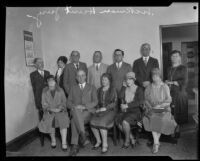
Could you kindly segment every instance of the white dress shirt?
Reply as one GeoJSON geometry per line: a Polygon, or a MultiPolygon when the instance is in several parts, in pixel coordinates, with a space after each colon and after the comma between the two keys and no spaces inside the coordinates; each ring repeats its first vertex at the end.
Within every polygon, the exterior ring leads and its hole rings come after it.
{"type": "Polygon", "coordinates": [[[143,60],[145,63],[145,59],[147,63],[149,59],[149,56],[145,57],[143,55],[143,60]]]}
{"type": "Polygon", "coordinates": [[[121,68],[122,64],[122,60],[121,62],[117,63],[119,62],[116,62],[116,66],[118,69],[121,68]]]}
{"type": "Polygon", "coordinates": [[[101,63],[94,63],[95,67],[96,70],[97,68],[98,66],[98,70],[99,70],[101,63]]]}
{"type": "Polygon", "coordinates": [[[80,89],[84,89],[84,88],[86,84],[86,82],[85,82],[82,84],[79,83],[80,89]]]}
{"type": "Polygon", "coordinates": [[[44,77],[44,71],[43,70],[39,70],[38,68],[38,73],[39,71],[40,75],[44,77]]]}

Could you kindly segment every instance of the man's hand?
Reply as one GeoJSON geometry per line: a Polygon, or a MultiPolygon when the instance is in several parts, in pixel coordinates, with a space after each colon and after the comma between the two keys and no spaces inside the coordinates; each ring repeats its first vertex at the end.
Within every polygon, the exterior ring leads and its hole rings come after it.
{"type": "Polygon", "coordinates": [[[150,83],[149,81],[145,81],[142,83],[144,85],[142,86],[146,88],[150,83]]]}
{"type": "Polygon", "coordinates": [[[173,84],[177,86],[179,86],[178,82],[177,81],[173,81],[173,84]]]}
{"type": "Polygon", "coordinates": [[[57,113],[61,111],[61,109],[57,108],[53,109],[50,109],[51,112],[53,112],[57,113]]]}
{"type": "Polygon", "coordinates": [[[121,106],[120,106],[122,111],[128,108],[128,105],[126,104],[121,104],[121,106]]]}
{"type": "Polygon", "coordinates": [[[77,109],[84,110],[86,109],[86,107],[82,105],[78,105],[74,107],[77,109]]]}

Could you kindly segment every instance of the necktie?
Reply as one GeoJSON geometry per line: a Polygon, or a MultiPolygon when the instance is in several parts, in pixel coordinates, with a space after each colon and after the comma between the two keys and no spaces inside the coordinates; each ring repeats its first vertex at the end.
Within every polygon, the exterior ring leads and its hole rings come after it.
{"type": "Polygon", "coordinates": [[[96,71],[98,71],[99,67],[98,68],[98,63],[96,66],[96,71]]]}
{"type": "Polygon", "coordinates": [[[79,69],[79,65],[77,63],[76,65],[76,69],[78,70],[79,69]]]}
{"type": "Polygon", "coordinates": [[[84,85],[80,84],[80,89],[83,90],[83,86],[84,85]]]}
{"type": "Polygon", "coordinates": [[[144,62],[147,67],[147,58],[144,58],[144,62]]]}

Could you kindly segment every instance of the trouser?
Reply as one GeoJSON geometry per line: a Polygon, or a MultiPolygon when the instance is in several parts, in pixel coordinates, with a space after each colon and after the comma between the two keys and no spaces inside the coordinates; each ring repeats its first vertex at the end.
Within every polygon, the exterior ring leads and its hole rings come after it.
{"type": "Polygon", "coordinates": [[[82,132],[85,133],[85,129],[84,124],[86,124],[90,121],[91,117],[91,113],[87,111],[83,111],[83,112],[79,109],[73,109],[71,112],[72,116],[71,123],[72,136],[71,140],[71,144],[78,145],[79,134],[82,132]]]}

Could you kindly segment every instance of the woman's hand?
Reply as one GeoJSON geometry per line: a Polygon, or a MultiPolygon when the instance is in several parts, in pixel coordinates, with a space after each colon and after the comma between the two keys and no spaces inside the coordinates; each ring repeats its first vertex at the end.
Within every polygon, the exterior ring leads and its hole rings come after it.
{"type": "Polygon", "coordinates": [[[53,112],[57,113],[61,111],[61,109],[57,108],[53,109],[50,109],[51,112],[53,112]]]}
{"type": "Polygon", "coordinates": [[[128,108],[128,105],[126,104],[121,104],[121,106],[120,106],[122,111],[128,108]]]}
{"type": "Polygon", "coordinates": [[[100,112],[106,111],[106,108],[105,107],[101,107],[100,110],[100,112]]]}
{"type": "Polygon", "coordinates": [[[179,86],[178,82],[177,81],[173,81],[173,84],[177,86],[179,86]]]}
{"type": "Polygon", "coordinates": [[[159,105],[157,105],[152,108],[154,109],[160,109],[162,107],[159,105]]]}

